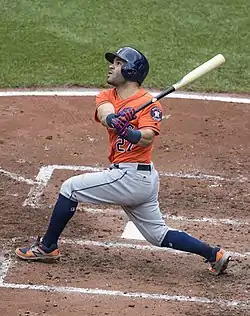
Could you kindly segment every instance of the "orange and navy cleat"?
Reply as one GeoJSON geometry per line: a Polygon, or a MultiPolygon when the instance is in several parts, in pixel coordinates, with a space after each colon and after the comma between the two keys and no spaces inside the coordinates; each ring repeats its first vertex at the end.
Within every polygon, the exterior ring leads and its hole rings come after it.
{"type": "Polygon", "coordinates": [[[31,245],[31,246],[24,248],[17,248],[15,251],[16,255],[20,258],[24,260],[28,260],[32,261],[39,260],[43,261],[51,260],[55,260],[60,258],[60,252],[57,246],[58,245],[52,245],[48,248],[40,241],[40,237],[38,237],[36,242],[31,245]]]}
{"type": "Polygon", "coordinates": [[[210,262],[209,261],[210,265],[209,271],[214,275],[219,275],[225,271],[227,269],[229,261],[231,260],[231,258],[230,254],[221,248],[217,250],[216,255],[216,259],[214,262],[210,262]]]}

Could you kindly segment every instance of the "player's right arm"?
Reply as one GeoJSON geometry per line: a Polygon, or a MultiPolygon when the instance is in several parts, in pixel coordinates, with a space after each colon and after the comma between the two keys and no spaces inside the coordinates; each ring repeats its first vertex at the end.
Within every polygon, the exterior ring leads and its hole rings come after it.
{"type": "Polygon", "coordinates": [[[107,123],[106,119],[108,115],[116,113],[114,107],[112,103],[107,102],[102,104],[97,108],[97,112],[96,115],[98,119],[104,127],[109,127],[107,123]]]}

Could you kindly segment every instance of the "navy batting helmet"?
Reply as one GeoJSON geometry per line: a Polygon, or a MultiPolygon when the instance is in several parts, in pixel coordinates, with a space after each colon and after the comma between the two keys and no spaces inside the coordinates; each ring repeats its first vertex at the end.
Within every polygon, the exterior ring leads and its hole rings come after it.
{"type": "Polygon", "coordinates": [[[129,47],[122,47],[115,53],[109,53],[109,52],[105,54],[105,58],[111,63],[113,63],[116,56],[117,57],[118,57],[126,62],[121,68],[121,72],[123,76],[126,80],[134,82],[138,82],[140,86],[148,74],[149,68],[149,64],[145,56],[139,51],[133,48],[129,47]]]}

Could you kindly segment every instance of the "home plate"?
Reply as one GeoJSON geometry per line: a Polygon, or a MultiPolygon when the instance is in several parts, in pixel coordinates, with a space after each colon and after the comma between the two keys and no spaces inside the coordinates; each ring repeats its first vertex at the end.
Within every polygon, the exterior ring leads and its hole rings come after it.
{"type": "Polygon", "coordinates": [[[128,221],[122,234],[121,237],[122,238],[126,239],[141,240],[145,241],[145,239],[136,227],[132,221],[128,221]]]}

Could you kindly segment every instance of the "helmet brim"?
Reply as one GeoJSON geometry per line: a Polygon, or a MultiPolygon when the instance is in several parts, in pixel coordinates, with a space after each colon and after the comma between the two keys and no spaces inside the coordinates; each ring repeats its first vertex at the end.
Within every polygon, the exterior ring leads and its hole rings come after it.
{"type": "Polygon", "coordinates": [[[119,54],[113,53],[108,52],[104,54],[106,55],[105,56],[106,60],[113,64],[114,62],[115,57],[117,57],[125,61],[127,60],[125,60],[118,55],[119,54]]]}

